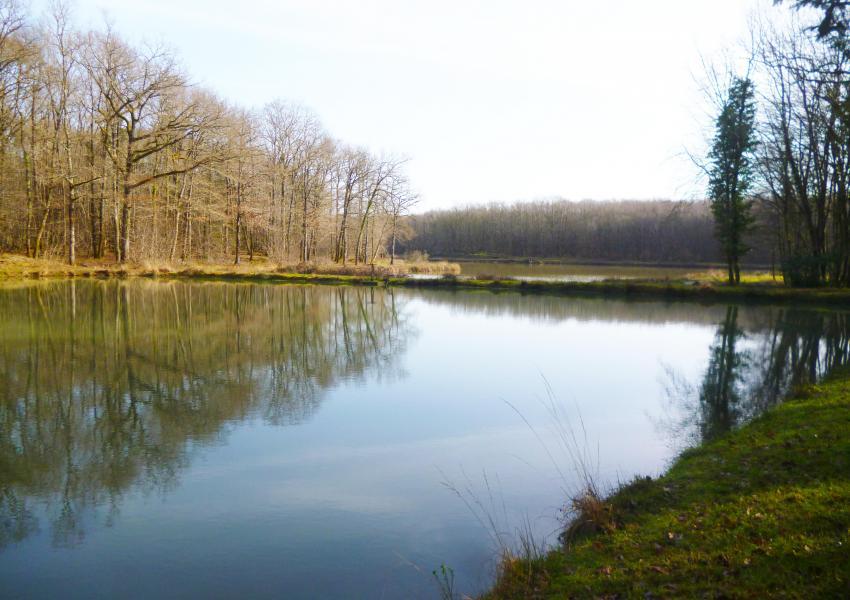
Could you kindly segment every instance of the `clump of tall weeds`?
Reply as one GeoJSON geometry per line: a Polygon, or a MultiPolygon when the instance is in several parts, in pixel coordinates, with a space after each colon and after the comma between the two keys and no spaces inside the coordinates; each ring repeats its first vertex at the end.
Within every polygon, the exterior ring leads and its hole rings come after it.
{"type": "MultiPolygon", "coordinates": [[[[564,552],[569,552],[574,542],[586,536],[610,533],[617,529],[619,520],[614,505],[606,498],[612,486],[603,485],[599,471],[599,448],[591,444],[585,424],[578,409],[573,418],[556,398],[550,384],[544,377],[546,394],[541,403],[547,415],[548,434],[545,438],[522,412],[510,402],[505,402],[524,422],[537,440],[561,481],[565,497],[570,499],[561,510],[561,522],[557,538],[564,552]]],[[[526,516],[520,527],[510,527],[503,499],[498,491],[498,478],[493,486],[487,472],[483,473],[484,493],[470,479],[464,471],[464,484],[459,486],[446,480],[443,484],[462,500],[489,535],[498,553],[495,585],[483,598],[544,598],[551,579],[544,560],[551,545],[536,537],[532,521],[526,516]]],[[[444,583],[448,581],[444,576],[437,579],[444,583]]]]}
{"type": "Polygon", "coordinates": [[[610,532],[616,529],[616,521],[612,504],[605,499],[592,483],[582,491],[571,498],[568,510],[564,511],[570,516],[560,537],[567,547],[578,539],[590,535],[610,532]]]}
{"type": "MultiPolygon", "coordinates": [[[[535,536],[532,520],[527,515],[518,526],[510,527],[503,496],[498,490],[500,486],[497,479],[495,486],[486,472],[482,473],[484,492],[480,491],[467,474],[463,471],[464,483],[460,486],[446,479],[442,484],[461,499],[482,527],[487,531],[498,554],[496,580],[501,581],[510,575],[510,579],[520,581],[524,587],[534,588],[541,572],[538,567],[546,550],[546,544],[535,536]]],[[[445,578],[437,577],[439,581],[445,578]]]]}
{"type": "MultiPolygon", "coordinates": [[[[594,454],[581,413],[577,412],[577,419],[570,419],[562,406],[556,399],[550,384],[544,378],[547,394],[542,403],[549,417],[549,423],[553,430],[556,447],[552,447],[522,413],[513,404],[507,403],[526,424],[540,443],[562,482],[565,494],[570,500],[562,511],[562,531],[558,537],[563,546],[564,551],[568,551],[572,543],[581,537],[614,531],[618,526],[613,505],[606,499],[598,469],[599,460],[598,445],[594,454]]],[[[550,577],[543,560],[546,548],[538,543],[527,546],[521,543],[507,551],[503,550],[498,570],[496,584],[486,597],[491,598],[536,598],[544,596],[550,577]]]]}

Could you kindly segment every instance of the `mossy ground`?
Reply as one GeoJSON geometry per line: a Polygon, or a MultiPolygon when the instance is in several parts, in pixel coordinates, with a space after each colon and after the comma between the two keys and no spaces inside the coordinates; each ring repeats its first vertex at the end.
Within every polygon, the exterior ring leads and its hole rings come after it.
{"type": "Polygon", "coordinates": [[[504,563],[499,581],[486,598],[674,598],[850,598],[850,372],[844,371],[819,386],[812,387],[724,438],[684,453],[664,476],[655,480],[639,479],[619,490],[608,499],[612,521],[601,531],[577,540],[537,560],[509,560],[504,563]]]}

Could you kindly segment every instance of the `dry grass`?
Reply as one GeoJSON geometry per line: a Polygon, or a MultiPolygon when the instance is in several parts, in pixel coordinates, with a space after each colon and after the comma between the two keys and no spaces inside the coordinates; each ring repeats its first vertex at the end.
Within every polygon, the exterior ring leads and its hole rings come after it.
{"type": "Polygon", "coordinates": [[[596,486],[591,483],[587,488],[571,499],[570,505],[572,517],[562,535],[562,539],[568,545],[586,536],[600,533],[613,531],[616,527],[612,505],[604,499],[602,494],[597,490],[596,486]]]}
{"type": "Polygon", "coordinates": [[[276,272],[281,273],[313,274],[370,277],[399,277],[409,274],[460,274],[460,265],[443,261],[406,261],[398,258],[392,266],[388,261],[378,261],[373,264],[358,264],[348,263],[344,265],[328,261],[323,261],[307,263],[281,264],[277,266],[276,272]]]}
{"type": "Polygon", "coordinates": [[[399,277],[409,274],[455,274],[460,272],[459,265],[443,261],[437,262],[419,262],[399,260],[392,266],[386,261],[373,264],[342,265],[328,261],[305,263],[281,263],[263,258],[243,262],[238,265],[224,262],[207,262],[173,263],[166,261],[147,260],[124,264],[101,260],[82,260],[72,267],[58,260],[48,259],[35,259],[13,254],[0,254],[0,280],[77,277],[176,276],[240,276],[284,274],[298,274],[373,277],[399,277]]]}
{"type": "Polygon", "coordinates": [[[433,261],[425,260],[423,261],[401,261],[403,266],[407,267],[407,273],[414,274],[429,274],[458,275],[462,272],[459,264],[446,261],[433,261]]]}
{"type": "Polygon", "coordinates": [[[13,254],[0,254],[0,279],[19,279],[49,277],[70,277],[106,275],[123,275],[129,272],[128,267],[96,261],[84,262],[71,266],[57,260],[47,259],[35,259],[13,254]]]}

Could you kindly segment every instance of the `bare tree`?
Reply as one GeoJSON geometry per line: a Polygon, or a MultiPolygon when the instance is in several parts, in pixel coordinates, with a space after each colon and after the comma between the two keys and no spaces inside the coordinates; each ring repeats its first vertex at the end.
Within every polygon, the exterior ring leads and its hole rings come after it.
{"type": "Polygon", "coordinates": [[[401,176],[399,165],[377,159],[363,149],[351,149],[331,138],[311,111],[276,100],[256,114],[225,104],[211,94],[191,85],[171,53],[159,47],[131,47],[108,26],[102,31],[78,32],[72,26],[67,4],[52,4],[45,26],[31,27],[14,0],[0,0],[0,249],[36,256],[63,254],[72,264],[82,252],[99,259],[111,254],[119,261],[155,259],[178,260],[254,257],[258,253],[280,261],[348,260],[367,261],[386,252],[386,231],[394,230],[390,196],[394,179],[401,176]]]}
{"type": "Polygon", "coordinates": [[[391,225],[391,229],[389,245],[390,257],[390,264],[395,264],[397,242],[402,235],[406,239],[410,234],[409,229],[402,226],[402,217],[409,213],[412,207],[419,202],[419,196],[411,192],[408,182],[404,179],[399,178],[395,179],[388,195],[387,202],[388,212],[391,225]]]}
{"type": "Polygon", "coordinates": [[[114,124],[119,138],[103,146],[121,177],[121,197],[117,252],[119,261],[124,262],[130,257],[130,222],[133,205],[133,191],[155,180],[190,171],[211,160],[210,156],[194,157],[166,170],[149,169],[144,171],[140,168],[146,161],[167,150],[173,149],[181,143],[216,123],[218,116],[205,112],[188,91],[186,78],[179,71],[172,55],[159,48],[148,49],[144,52],[137,52],[123,43],[110,30],[94,38],[95,45],[87,57],[87,67],[104,100],[101,111],[102,134],[110,136],[114,124]]]}

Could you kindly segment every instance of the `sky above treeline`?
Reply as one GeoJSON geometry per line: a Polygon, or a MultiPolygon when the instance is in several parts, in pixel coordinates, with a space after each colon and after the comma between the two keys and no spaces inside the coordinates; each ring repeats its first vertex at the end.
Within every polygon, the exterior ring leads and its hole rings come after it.
{"type": "MultiPolygon", "coordinates": [[[[412,184],[423,198],[419,210],[488,202],[547,198],[598,199],[700,198],[704,187],[684,150],[702,151],[705,127],[712,123],[700,90],[703,60],[720,61],[724,52],[740,53],[752,14],[778,12],[770,0],[356,0],[76,0],[72,5],[78,26],[101,28],[106,18],[131,42],[165,43],[176,51],[192,80],[231,102],[254,108],[278,97],[313,109],[332,136],[375,152],[407,156],[412,184]]],[[[36,0],[32,8],[37,15],[48,2],[36,0]]]]}

